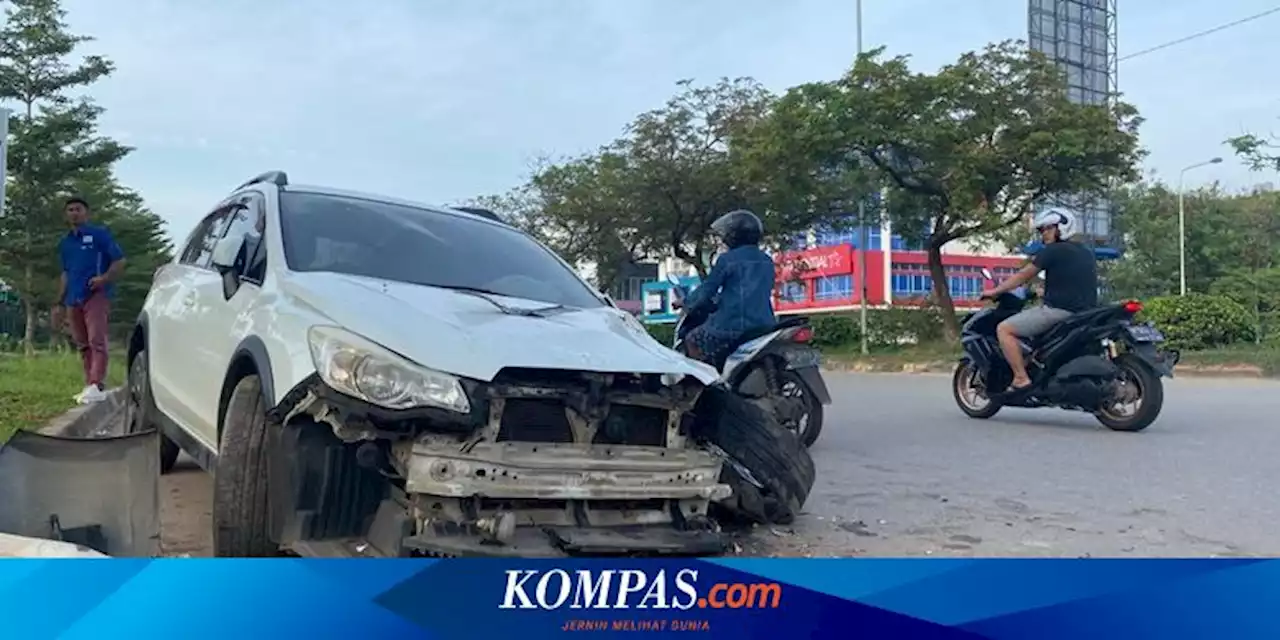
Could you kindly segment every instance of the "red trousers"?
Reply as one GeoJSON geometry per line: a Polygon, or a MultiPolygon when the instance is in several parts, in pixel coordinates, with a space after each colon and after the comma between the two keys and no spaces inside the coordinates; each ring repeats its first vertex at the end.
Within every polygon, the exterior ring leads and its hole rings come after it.
{"type": "Polygon", "coordinates": [[[110,302],[103,292],[95,292],[80,305],[69,308],[69,314],[71,337],[81,355],[86,385],[103,386],[108,365],[108,325],[110,302]]]}

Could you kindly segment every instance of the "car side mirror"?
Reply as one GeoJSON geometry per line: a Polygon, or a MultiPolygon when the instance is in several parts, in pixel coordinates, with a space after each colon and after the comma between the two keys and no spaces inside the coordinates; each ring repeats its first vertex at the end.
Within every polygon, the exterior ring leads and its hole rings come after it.
{"type": "Polygon", "coordinates": [[[236,260],[245,241],[245,235],[223,237],[216,244],[213,251],[211,263],[213,267],[222,274],[236,269],[236,260]]]}
{"type": "Polygon", "coordinates": [[[224,299],[229,300],[238,290],[242,273],[238,272],[246,266],[242,263],[237,265],[237,260],[245,243],[246,237],[243,233],[236,236],[230,236],[220,239],[214,248],[211,262],[213,267],[220,275],[222,280],[224,299]]]}

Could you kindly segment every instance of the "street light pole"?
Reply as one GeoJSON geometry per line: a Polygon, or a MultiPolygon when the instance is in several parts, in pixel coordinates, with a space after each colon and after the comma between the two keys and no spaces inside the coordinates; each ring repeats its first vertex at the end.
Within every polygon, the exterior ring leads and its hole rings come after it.
{"type": "MultiPolygon", "coordinates": [[[[868,291],[866,269],[867,264],[866,253],[869,241],[865,217],[865,195],[859,186],[857,215],[859,230],[859,243],[858,248],[859,262],[857,272],[857,282],[860,304],[860,350],[863,355],[868,355],[867,316],[868,304],[867,299],[868,291]]],[[[856,39],[857,53],[859,58],[863,51],[862,26],[862,0],[856,0],[856,39]]]]}
{"type": "Polygon", "coordinates": [[[1222,157],[1214,157],[1212,159],[1185,167],[1179,172],[1178,197],[1179,250],[1180,296],[1185,296],[1187,292],[1186,251],[1185,209],[1184,204],[1184,180],[1186,172],[1197,168],[1222,163],[1222,157]]]}

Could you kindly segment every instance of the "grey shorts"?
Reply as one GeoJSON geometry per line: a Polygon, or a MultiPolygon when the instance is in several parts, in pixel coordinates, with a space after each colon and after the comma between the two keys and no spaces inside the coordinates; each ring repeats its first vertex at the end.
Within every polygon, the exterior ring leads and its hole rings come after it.
{"type": "Polygon", "coordinates": [[[1010,326],[1014,334],[1020,337],[1029,338],[1036,336],[1044,332],[1073,315],[1073,312],[1045,306],[1038,306],[1023,311],[1005,320],[1001,324],[1010,326]]]}

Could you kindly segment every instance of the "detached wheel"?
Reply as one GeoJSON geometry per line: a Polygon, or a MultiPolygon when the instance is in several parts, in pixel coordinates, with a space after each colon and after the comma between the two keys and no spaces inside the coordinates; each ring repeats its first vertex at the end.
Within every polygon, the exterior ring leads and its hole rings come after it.
{"type": "Polygon", "coordinates": [[[734,495],[719,505],[734,516],[758,523],[790,524],[800,512],[812,488],[816,475],[813,461],[803,443],[790,431],[780,424],[774,416],[751,401],[716,387],[711,387],[704,391],[697,408],[698,432],[700,436],[723,451],[731,460],[723,466],[722,481],[734,488],[734,495]]]}
{"type": "Polygon", "coordinates": [[[1095,415],[1099,422],[1113,431],[1138,432],[1145,429],[1157,419],[1163,404],[1163,383],[1160,376],[1139,357],[1125,353],[1113,361],[1120,371],[1120,378],[1115,384],[1114,392],[1095,415]]]}
{"type": "Polygon", "coordinates": [[[239,381],[232,392],[224,417],[215,475],[213,504],[214,552],[217,557],[266,557],[279,555],[279,548],[270,538],[268,514],[268,470],[265,407],[259,376],[251,375],[239,381]]]}
{"type": "Polygon", "coordinates": [[[1003,406],[999,403],[990,399],[986,386],[973,363],[966,360],[959,363],[954,373],[952,385],[953,396],[957,405],[964,414],[971,418],[978,419],[989,419],[998,413],[1003,406]]]}
{"type": "MultiPolygon", "coordinates": [[[[154,403],[149,377],[148,352],[144,349],[136,353],[128,371],[127,382],[127,399],[125,409],[124,427],[127,434],[140,433],[150,430],[159,430],[155,422],[156,409],[154,403]]],[[[159,453],[161,474],[168,473],[175,464],[180,452],[179,446],[161,432],[159,433],[160,447],[159,453]]]]}

